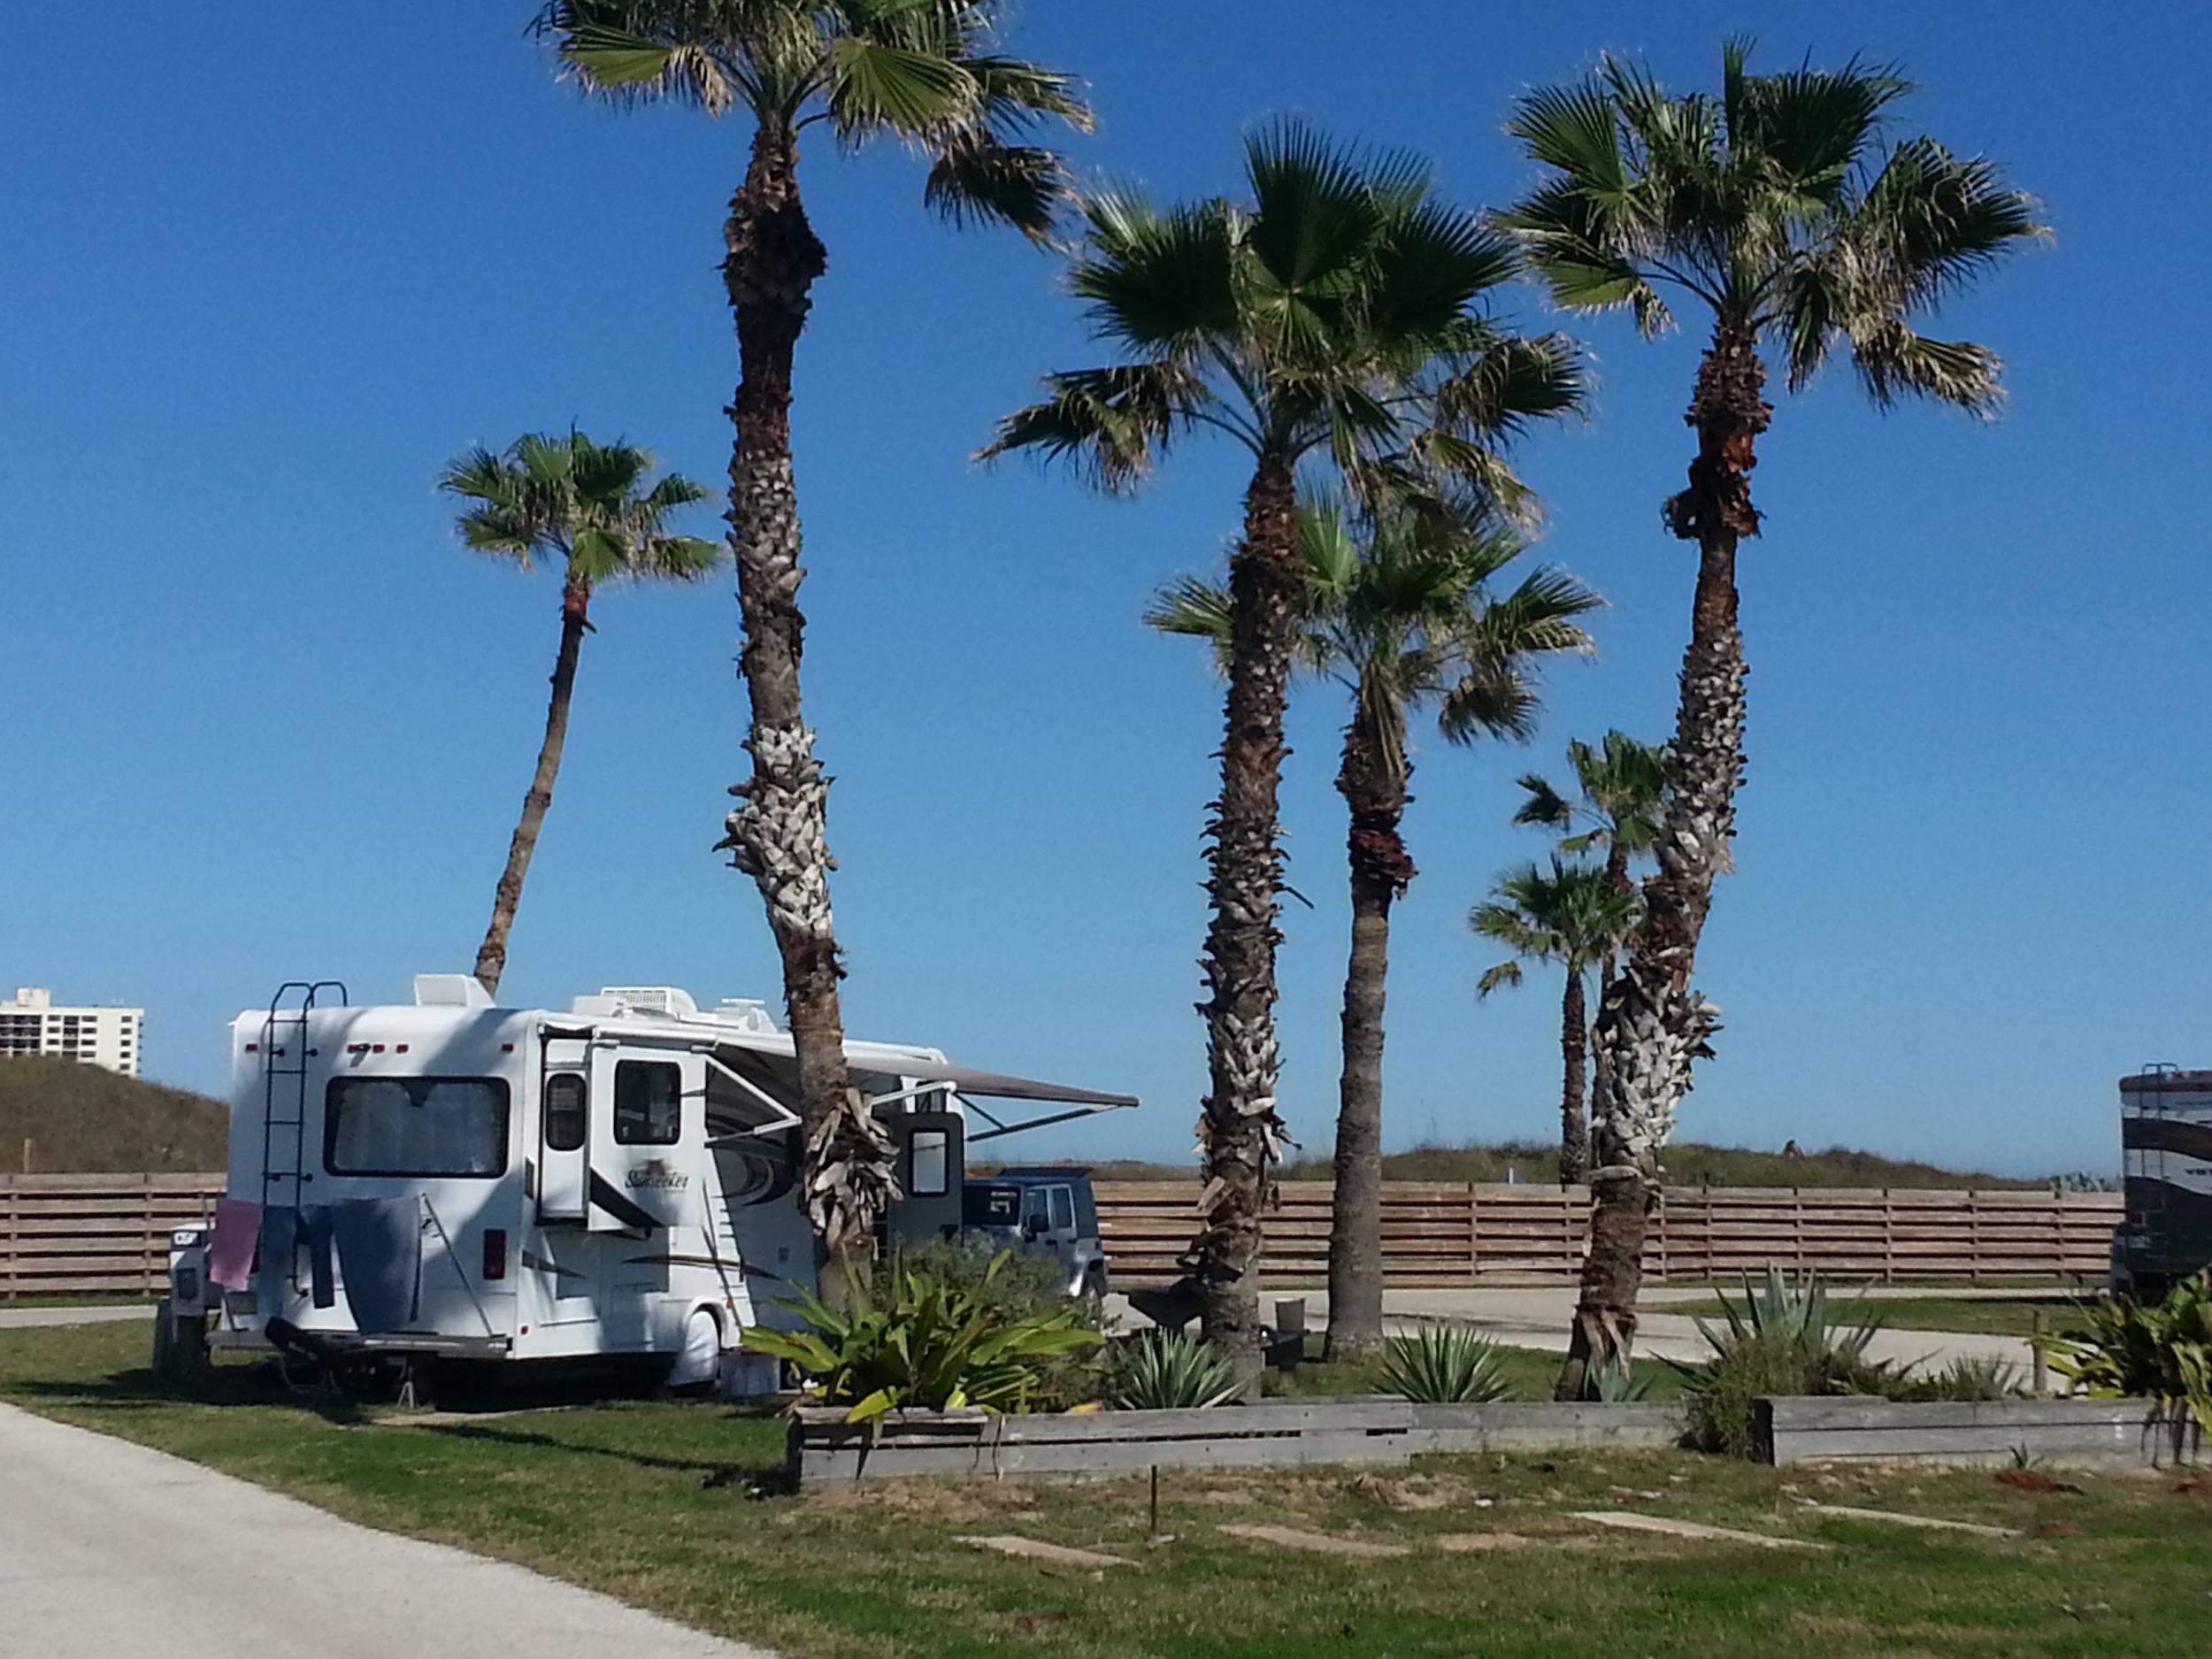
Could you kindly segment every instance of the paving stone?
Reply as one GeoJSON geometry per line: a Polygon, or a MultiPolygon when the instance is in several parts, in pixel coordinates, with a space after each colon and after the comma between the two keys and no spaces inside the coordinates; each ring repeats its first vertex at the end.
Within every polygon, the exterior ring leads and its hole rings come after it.
{"type": "Polygon", "coordinates": [[[1436,1536],[1430,1540],[1438,1548],[1453,1554],[1481,1554],[1511,1550],[1527,1547],[1538,1541],[1526,1536],[1508,1532],[1493,1532],[1451,1533],[1436,1536]]]}
{"type": "Polygon", "coordinates": [[[2010,1538],[2021,1536],[2020,1530],[2014,1528],[1809,1501],[1805,1502],[1805,1507],[1824,1514],[1932,1530],[1955,1531],[1989,1538],[2010,1538]]]}
{"type": "Polygon", "coordinates": [[[1572,1518],[1601,1525],[1705,1541],[1732,1542],[1773,1549],[1824,1551],[1832,1548],[1825,1543],[1771,1536],[1631,1511],[1571,1511],[1572,1518]]]}
{"type": "Polygon", "coordinates": [[[1342,1537],[1276,1525],[1236,1524],[1220,1525],[1217,1530],[1229,1535],[1288,1548],[1353,1558],[1370,1559],[1399,1558],[1413,1553],[1409,1547],[1342,1537]]]}
{"type": "Polygon", "coordinates": [[[969,1535],[956,1537],[955,1541],[971,1547],[992,1550],[1005,1555],[1084,1568],[1123,1567],[1138,1565],[1135,1562],[1114,1555],[1014,1535],[969,1535]]]}

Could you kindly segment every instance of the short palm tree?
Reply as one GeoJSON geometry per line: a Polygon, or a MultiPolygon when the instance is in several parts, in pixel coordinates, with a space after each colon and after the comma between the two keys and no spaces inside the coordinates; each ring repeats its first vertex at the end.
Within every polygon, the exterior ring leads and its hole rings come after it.
{"type": "Polygon", "coordinates": [[[802,550],[788,426],[795,351],[827,254],[803,211],[798,168],[800,132],[820,124],[845,149],[890,137],[930,157],[925,198],[954,224],[1002,222],[1043,240],[1066,190],[1058,157],[1024,138],[1046,119],[1087,130],[1090,118],[1070,78],[996,51],[1000,0],[554,0],[538,14],[537,32],[557,42],[565,72],[589,89],[625,99],[673,99],[718,116],[739,110],[753,123],[749,161],[724,225],[724,282],[738,338],[741,375],[729,412],[734,430],[727,518],[745,633],[740,664],[750,700],[750,779],[735,786],[723,846],[758,887],[780,956],[806,1138],[805,1202],[818,1240],[823,1294],[838,1304],[863,1273],[878,1219],[894,1191],[889,1140],[851,1083],[845,1059],[826,826],[827,787],[800,703],[802,550]]]}
{"type": "MultiPolygon", "coordinates": [[[[1337,783],[1348,805],[1352,939],[1345,987],[1330,1260],[1329,1357],[1364,1361],[1379,1353],[1383,1343],[1380,1213],[1384,1018],[1391,908],[1417,873],[1400,830],[1409,795],[1409,713],[1433,706],[1446,738],[1464,744],[1486,736],[1525,739],[1539,711],[1535,665],[1542,656],[1594,649],[1577,620],[1601,602],[1574,578],[1549,566],[1532,570],[1511,591],[1493,596],[1489,585],[1526,547],[1523,538],[1479,506],[1402,503],[1379,518],[1363,520],[1339,499],[1309,495],[1299,505],[1300,546],[1308,571],[1299,666],[1339,683],[1352,697],[1337,783]]],[[[1230,638],[1231,600],[1225,586],[1188,579],[1161,590],[1146,618],[1155,628],[1209,638],[1224,658],[1230,638]]]]}
{"type": "MultiPolygon", "coordinates": [[[[1576,856],[1599,848],[1604,851],[1606,875],[1617,892],[1632,892],[1631,863],[1649,855],[1657,842],[1665,784],[1665,755],[1663,748],[1640,742],[1615,729],[1608,732],[1599,750],[1578,740],[1568,744],[1568,757],[1576,779],[1578,795],[1565,795],[1539,773],[1527,773],[1519,780],[1525,795],[1512,821],[1556,830],[1560,851],[1576,856]]],[[[1587,1136],[1571,1146],[1563,1143],[1563,1181],[1577,1182],[1587,1172],[1587,1136]]],[[[1609,951],[1598,965],[1598,1005],[1601,1010],[1612,989],[1617,954],[1609,951]]],[[[1594,1093],[1601,1098],[1607,1091],[1610,1051],[1601,1048],[1595,1054],[1594,1093]]]]}
{"type": "Polygon", "coordinates": [[[1548,176],[1498,222],[1521,238],[1557,304],[1575,311],[1628,308],[1647,335],[1669,325],[1668,293],[1705,307],[1712,325],[1686,418],[1699,439],[1687,488],[1665,503],[1669,528],[1701,550],[1662,832],[1642,920],[1595,1035],[1610,1063],[1593,1119],[1597,1206],[1562,1397],[1579,1398],[1586,1366],[1624,1354],[1633,1337],[1643,1238],[1673,1114],[1719,1012],[1691,987],[1695,951],[1732,826],[1745,704],[1736,579],[1737,545],[1761,526],[1748,486],[1758,438],[1770,422],[1763,349],[1777,355],[1793,389],[1807,382],[1844,346],[1878,407],[1918,395],[1987,415],[2001,400],[2000,363],[1986,347],[1923,335],[1913,324],[2042,232],[2032,204],[1987,160],[1959,157],[1925,136],[1891,143],[1883,134],[1892,107],[1911,88],[1896,73],[1852,61],[1838,70],[1750,73],[1747,42],[1724,47],[1721,96],[1668,94],[1648,73],[1609,58],[1584,82],[1528,94],[1508,126],[1548,176]]]}
{"type": "Polygon", "coordinates": [[[1277,124],[1247,139],[1244,202],[1215,199],[1163,211],[1131,192],[1108,191],[1083,202],[1087,230],[1070,280],[1118,362],[1047,377],[1044,400],[1006,417],[984,457],[1030,449],[1112,491],[1133,488],[1171,447],[1202,430],[1228,436],[1249,459],[1242,535],[1230,560],[1226,714],[1220,792],[1209,826],[1211,916],[1203,957],[1210,1082],[1198,1125],[1204,1167],[1199,1231],[1185,1264],[1200,1284],[1208,1337],[1246,1371],[1260,1361],[1256,1266],[1283,1134],[1274,1100],[1279,1056],[1272,1015],[1279,880],[1278,802],[1284,710],[1306,586],[1295,516],[1300,465],[1327,467],[1373,498],[1424,472],[1458,476],[1514,507],[1526,495],[1499,455],[1500,441],[1530,420],[1578,406],[1580,365],[1563,340],[1518,338],[1486,319],[1481,302],[1517,269],[1509,243],[1433,196],[1426,165],[1407,155],[1356,155],[1294,123],[1277,124]]]}
{"type": "Polygon", "coordinates": [[[1608,959],[1633,926],[1640,907],[1633,890],[1617,889],[1601,867],[1563,863],[1555,855],[1548,874],[1531,864],[1508,874],[1494,887],[1492,898],[1470,912],[1470,926],[1477,934],[1506,945],[1517,956],[1487,969],[1479,982],[1479,996],[1523,982],[1522,959],[1555,964],[1565,970],[1561,1031],[1563,1071],[1561,1118],[1561,1184],[1571,1185],[1584,1179],[1586,1050],[1588,1029],[1584,976],[1608,959]]]}
{"type": "Polygon", "coordinates": [[[541,561],[558,564],[563,574],[562,623],[545,727],[536,767],[495,893],[491,919],[477,959],[474,976],[495,997],[506,960],[508,938],[560,765],[582,637],[592,626],[588,612],[594,592],[611,583],[641,580],[696,580],[711,569],[720,556],[718,543],[669,534],[666,522],[677,511],[709,498],[706,488],[677,473],[647,483],[655,462],[649,451],[618,442],[603,447],[573,428],[566,434],[525,434],[502,453],[474,448],[449,463],[438,481],[442,491],[472,503],[457,520],[461,540],[472,549],[513,561],[527,572],[541,561]]]}

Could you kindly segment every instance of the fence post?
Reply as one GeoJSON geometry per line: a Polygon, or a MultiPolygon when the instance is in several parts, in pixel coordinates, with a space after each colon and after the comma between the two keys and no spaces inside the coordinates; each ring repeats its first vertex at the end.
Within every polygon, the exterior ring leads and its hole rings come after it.
{"type": "Polygon", "coordinates": [[[1887,1286],[1896,1282],[1894,1203],[1890,1188],[1886,1187],[1881,1189],[1883,1206],[1883,1283],[1887,1286]]]}
{"type": "Polygon", "coordinates": [[[7,1232],[4,1252],[6,1272],[5,1301],[16,1301],[19,1294],[19,1284],[21,1215],[20,1189],[14,1181],[5,1181],[7,1194],[6,1217],[7,1232]]]}
{"type": "Polygon", "coordinates": [[[1969,1188],[1966,1194],[1967,1209],[1969,1269],[1970,1283],[1978,1285],[1981,1278],[1981,1247],[1976,1191],[1969,1188]]]}
{"type": "Polygon", "coordinates": [[[1467,1208],[1469,1248],[1468,1261],[1468,1282],[1471,1288],[1479,1279],[1481,1271],[1479,1240],[1479,1208],[1476,1183],[1466,1183],[1464,1197],[1467,1208]]]}

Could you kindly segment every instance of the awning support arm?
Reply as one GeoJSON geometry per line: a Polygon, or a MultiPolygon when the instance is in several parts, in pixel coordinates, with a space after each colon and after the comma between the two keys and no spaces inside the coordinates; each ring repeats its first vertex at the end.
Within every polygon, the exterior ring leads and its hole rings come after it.
{"type": "Polygon", "coordinates": [[[1094,1106],[1050,1115],[1019,1124],[998,1125],[979,1134],[971,1134],[964,1139],[971,1145],[1003,1135],[1094,1117],[1106,1110],[1119,1110],[1124,1108],[1094,1106]]]}
{"type": "Polygon", "coordinates": [[[710,1146],[749,1136],[760,1136],[779,1133],[798,1125],[803,1121],[784,1104],[767,1094],[750,1080],[724,1064],[711,1050],[700,1049],[706,1064],[741,1088],[779,1117],[779,1120],[745,1131],[741,1136],[719,1137],[707,1142],[710,1146]]]}

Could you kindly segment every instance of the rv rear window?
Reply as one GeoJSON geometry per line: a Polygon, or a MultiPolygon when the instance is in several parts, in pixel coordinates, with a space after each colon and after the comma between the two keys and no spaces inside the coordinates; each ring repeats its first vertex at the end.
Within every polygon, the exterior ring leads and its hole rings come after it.
{"type": "Polygon", "coordinates": [[[625,1144],[673,1145],[680,1140],[680,1125],[681,1070],[676,1064],[624,1060],[616,1064],[613,1126],[615,1141],[625,1144]]]}
{"type": "Polygon", "coordinates": [[[356,1076],[332,1079],[326,1094],[324,1149],[326,1169],[334,1175],[491,1178],[505,1174],[508,1159],[509,1092],[504,1080],[481,1078],[377,1078],[356,1076]]]}

